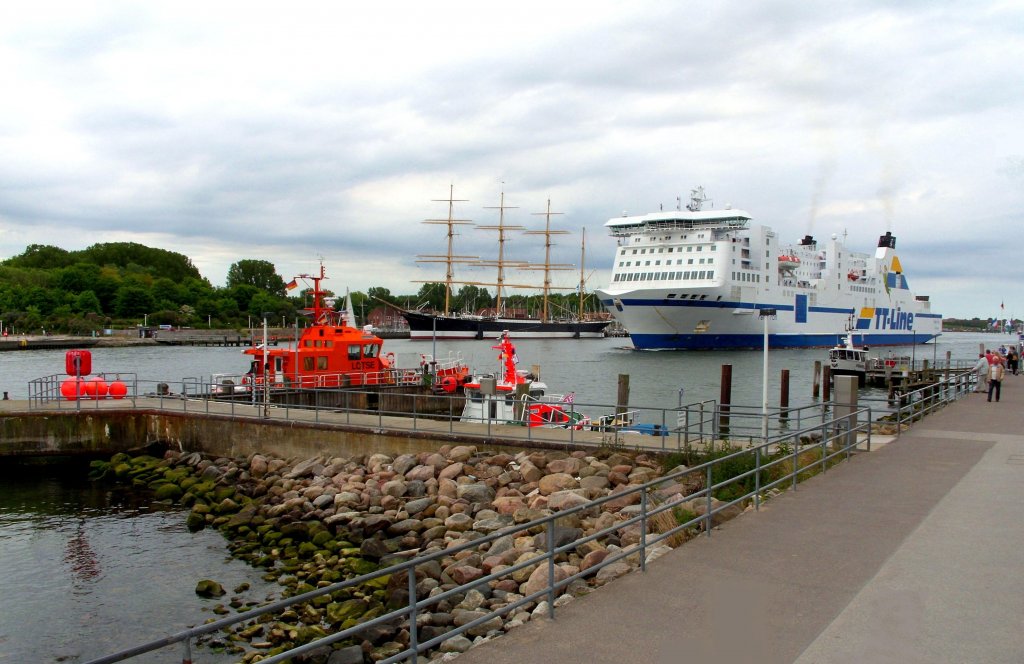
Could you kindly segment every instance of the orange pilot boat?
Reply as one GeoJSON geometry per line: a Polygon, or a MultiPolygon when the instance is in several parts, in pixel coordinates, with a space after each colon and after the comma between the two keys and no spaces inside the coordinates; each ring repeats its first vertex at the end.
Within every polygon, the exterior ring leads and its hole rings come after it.
{"type": "Polygon", "coordinates": [[[321,283],[326,277],[322,264],[318,275],[300,275],[294,278],[312,281],[312,304],[302,312],[310,318],[310,324],[302,330],[296,345],[270,348],[263,344],[244,349],[243,353],[252,358],[248,372],[241,376],[214,376],[215,389],[221,392],[248,392],[252,387],[290,388],[299,389],[402,386],[432,386],[437,392],[456,392],[469,378],[469,368],[459,355],[439,362],[429,355],[419,355],[419,364],[405,368],[399,367],[393,353],[383,351],[383,339],[372,333],[369,327],[361,329],[354,326],[354,321],[346,321],[345,313],[334,309],[327,301],[321,283]]]}

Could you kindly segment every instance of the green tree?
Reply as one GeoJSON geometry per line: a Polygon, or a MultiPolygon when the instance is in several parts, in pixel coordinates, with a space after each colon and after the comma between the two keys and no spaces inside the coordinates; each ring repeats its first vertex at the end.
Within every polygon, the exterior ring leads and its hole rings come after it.
{"type": "Polygon", "coordinates": [[[472,285],[464,285],[459,290],[453,299],[451,308],[456,311],[474,312],[480,308],[489,307],[492,302],[491,296],[487,290],[478,286],[472,285]]]}
{"type": "Polygon", "coordinates": [[[73,310],[78,313],[102,313],[102,307],[98,297],[92,290],[87,290],[78,294],[73,305],[73,310]]]}
{"type": "Polygon", "coordinates": [[[119,288],[115,297],[114,310],[117,315],[123,318],[140,318],[147,314],[151,313],[154,307],[154,301],[150,292],[146,289],[136,285],[124,285],[119,288]]]}
{"type": "Polygon", "coordinates": [[[374,306],[380,301],[398,305],[398,300],[391,293],[389,289],[382,287],[370,287],[367,292],[366,297],[369,298],[374,306]]]}
{"type": "Polygon", "coordinates": [[[231,265],[228,271],[226,285],[230,289],[240,285],[248,285],[272,294],[283,297],[285,293],[285,282],[276,272],[274,264],[266,260],[244,259],[231,265]]]}
{"type": "Polygon", "coordinates": [[[425,306],[435,310],[443,310],[444,306],[445,290],[444,284],[438,283],[425,283],[420,289],[417,294],[417,302],[418,306],[425,306]]]}

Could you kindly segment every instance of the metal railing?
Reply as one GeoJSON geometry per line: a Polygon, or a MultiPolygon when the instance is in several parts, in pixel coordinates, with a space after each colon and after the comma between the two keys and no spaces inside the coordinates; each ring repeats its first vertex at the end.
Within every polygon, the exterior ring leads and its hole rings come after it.
{"type": "MultiPolygon", "coordinates": [[[[147,397],[143,406],[171,412],[352,427],[378,431],[455,435],[469,439],[590,446],[608,446],[681,451],[712,446],[719,440],[751,444],[765,441],[765,421],[769,439],[782,439],[831,419],[836,403],[830,401],[790,407],[753,407],[706,400],[671,408],[632,407],[623,421],[615,416],[623,410],[615,405],[559,401],[574,423],[571,427],[524,426],[522,422],[467,422],[461,418],[462,395],[388,390],[387,397],[403,398],[410,407],[394,411],[382,406],[361,407],[356,404],[365,399],[366,389],[325,388],[307,391],[276,387],[269,392],[276,401],[304,392],[313,403],[302,405],[272,402],[264,404],[258,394],[226,395],[216,393],[217,383],[191,377],[175,383],[138,380],[134,374],[106,374],[107,378],[122,380],[128,388],[125,400],[138,407],[138,398],[147,397]],[[578,422],[582,413],[590,415],[590,425],[578,422]]],[[[869,406],[876,418],[894,423],[897,432],[908,423],[968,393],[977,382],[974,372],[961,372],[938,379],[936,383],[907,393],[896,392],[890,397],[872,396],[871,390],[858,395],[858,403],[869,406]]],[[[121,401],[85,397],[69,401],[61,396],[60,387],[67,376],[55,375],[30,382],[30,408],[83,409],[124,407],[121,401]]]]}
{"type": "Polygon", "coordinates": [[[382,664],[407,660],[417,664],[420,654],[474,628],[539,601],[547,601],[547,616],[555,618],[555,599],[574,581],[587,579],[609,564],[636,557],[639,568],[645,572],[651,548],[687,531],[711,536],[716,519],[732,508],[759,507],[774,488],[796,489],[799,481],[826,471],[831,464],[848,458],[863,444],[869,450],[871,441],[870,410],[864,409],[790,434],[798,438],[816,433],[821,438],[813,445],[790,445],[788,436],[743,449],[725,449],[720,456],[693,467],[676,471],[657,479],[593,501],[485,535],[464,544],[426,554],[392,566],[246,611],[242,614],[217,620],[90,661],[88,664],[109,664],[181,643],[183,663],[192,663],[193,640],[269,613],[273,613],[386,576],[406,574],[408,598],[406,606],[322,638],[260,660],[264,664],[282,662],[303,653],[348,639],[373,626],[398,622],[409,634],[409,647],[383,660],[382,664]],[[545,548],[537,556],[439,593],[421,597],[417,590],[416,568],[495,542],[501,537],[544,533],[545,548]],[[435,636],[420,641],[417,617],[440,602],[530,568],[542,566],[547,568],[545,587],[435,636]],[[556,545],[556,522],[568,516],[591,514],[612,500],[631,499],[640,504],[637,514],[572,542],[556,545]],[[601,540],[635,525],[639,532],[639,543],[614,551],[596,565],[556,581],[555,567],[563,556],[585,543],[601,540]],[[700,488],[686,495],[667,499],[657,496],[658,489],[676,481],[685,486],[687,478],[700,478],[700,488]],[[662,532],[648,533],[652,519],[667,512],[675,525],[662,532]],[[724,478],[726,466],[747,468],[734,475],[724,478]],[[696,500],[700,505],[701,514],[689,510],[696,500]]]}

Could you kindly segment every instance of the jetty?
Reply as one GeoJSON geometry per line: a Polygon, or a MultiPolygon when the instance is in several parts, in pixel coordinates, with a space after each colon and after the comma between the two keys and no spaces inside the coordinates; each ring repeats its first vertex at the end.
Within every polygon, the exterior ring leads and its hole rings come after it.
{"type": "Polygon", "coordinates": [[[1024,650],[1024,635],[1018,622],[1024,610],[1024,531],[1020,527],[1019,505],[1024,504],[1024,439],[1018,414],[1024,406],[1024,377],[1006,376],[1000,402],[987,402],[984,394],[972,394],[929,416],[887,445],[877,440],[873,451],[801,484],[799,489],[778,497],[756,515],[746,514],[717,528],[712,538],[701,538],[660,557],[643,573],[633,573],[562,608],[554,621],[532,621],[458,657],[460,664],[519,664],[530,661],[599,663],[712,661],[841,664],[863,662],[957,662],[1018,663],[1024,650]]]}

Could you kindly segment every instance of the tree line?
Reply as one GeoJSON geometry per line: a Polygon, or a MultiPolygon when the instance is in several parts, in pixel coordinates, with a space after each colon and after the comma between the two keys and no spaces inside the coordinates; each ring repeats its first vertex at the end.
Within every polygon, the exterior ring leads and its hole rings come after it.
{"type": "MultiPolygon", "coordinates": [[[[45,332],[89,335],[110,328],[136,327],[141,324],[242,329],[266,316],[272,324],[293,324],[302,308],[310,304],[305,290],[287,291],[285,281],[270,261],[243,258],[229,266],[225,287],[215,287],[203,276],[188,257],[178,253],[129,242],[95,244],[83,250],[69,251],[55,246],[32,244],[22,253],[0,262],[0,323],[6,332],[30,334],[45,332]]],[[[360,325],[363,315],[381,306],[442,311],[445,303],[445,285],[426,282],[415,294],[393,295],[388,288],[374,287],[349,294],[360,325]]],[[[485,288],[466,284],[448,297],[450,310],[473,312],[494,305],[494,298],[485,288]]],[[[536,309],[536,297],[513,295],[505,298],[507,307],[536,309]]],[[[552,295],[553,311],[571,308],[575,295],[552,295]]],[[[335,306],[340,309],[344,305],[340,296],[335,306]]]]}

